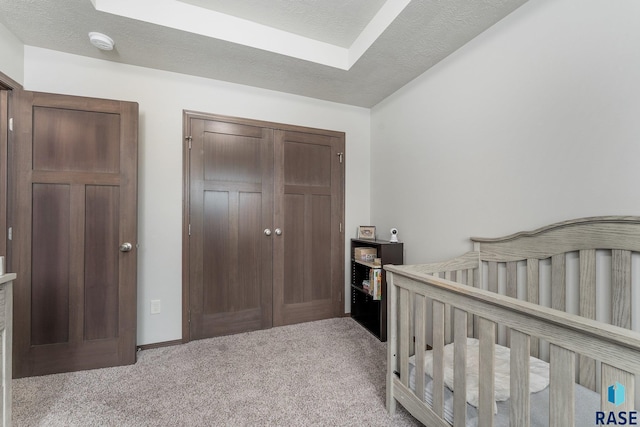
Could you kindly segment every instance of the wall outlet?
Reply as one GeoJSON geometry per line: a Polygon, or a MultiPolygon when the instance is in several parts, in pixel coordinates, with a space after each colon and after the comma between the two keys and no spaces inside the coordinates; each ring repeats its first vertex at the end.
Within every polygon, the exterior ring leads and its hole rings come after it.
{"type": "Polygon", "coordinates": [[[159,300],[151,300],[151,305],[150,310],[151,314],[159,314],[161,311],[161,301],[159,300]]]}

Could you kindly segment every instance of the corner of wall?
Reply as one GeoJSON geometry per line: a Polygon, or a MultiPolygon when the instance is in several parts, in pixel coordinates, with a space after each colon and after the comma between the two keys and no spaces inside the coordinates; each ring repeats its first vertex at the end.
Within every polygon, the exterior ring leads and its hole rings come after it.
{"type": "Polygon", "coordinates": [[[4,25],[0,24],[0,71],[4,74],[17,82],[21,85],[24,85],[24,44],[12,33],[7,29],[4,25]]]}

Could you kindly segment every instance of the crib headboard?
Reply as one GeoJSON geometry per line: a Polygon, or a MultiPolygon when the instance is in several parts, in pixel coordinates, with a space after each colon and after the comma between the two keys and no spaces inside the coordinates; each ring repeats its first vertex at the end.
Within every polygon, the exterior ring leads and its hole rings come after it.
{"type": "Polygon", "coordinates": [[[573,253],[578,257],[579,307],[579,315],[594,319],[596,314],[596,250],[610,251],[611,261],[611,317],[608,323],[625,328],[631,328],[631,292],[632,288],[631,275],[631,256],[633,252],[640,252],[640,217],[622,217],[609,216],[585,218],[558,223],[529,232],[522,232],[496,239],[472,238],[478,252],[480,262],[486,262],[488,270],[488,289],[497,292],[498,282],[497,268],[499,263],[505,263],[507,274],[507,295],[516,297],[515,278],[517,263],[521,261],[526,262],[527,301],[539,303],[540,261],[549,258],[551,265],[551,307],[563,311],[568,311],[566,302],[567,286],[566,266],[567,254],[573,253]]]}
{"type": "MultiPolygon", "coordinates": [[[[633,298],[640,293],[640,276],[640,261],[640,236],[640,216],[604,216],[577,219],[553,224],[533,231],[521,232],[499,238],[471,238],[475,250],[445,262],[406,266],[417,272],[425,273],[556,309],[629,329],[633,326],[632,312],[638,312],[639,307],[633,307],[633,298]]],[[[579,382],[592,389],[596,388],[596,369],[593,361],[581,355],[579,365],[579,382]]],[[[477,324],[470,317],[468,333],[477,336],[477,324]]],[[[531,340],[531,355],[539,356],[538,342],[531,340]]]]}

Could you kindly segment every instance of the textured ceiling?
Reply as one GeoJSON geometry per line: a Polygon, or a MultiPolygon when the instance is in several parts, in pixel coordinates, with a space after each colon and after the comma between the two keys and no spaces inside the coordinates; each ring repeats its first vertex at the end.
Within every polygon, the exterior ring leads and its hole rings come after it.
{"type": "Polygon", "coordinates": [[[296,34],[346,48],[351,45],[369,22],[384,4],[386,0],[293,0],[178,0],[183,2],[206,8],[296,34]]]}
{"type": "MultiPolygon", "coordinates": [[[[89,0],[0,0],[0,21],[25,44],[85,56],[232,82],[364,107],[373,106],[428,69],[523,4],[527,0],[412,0],[350,69],[345,70],[163,26],[97,11],[89,0]],[[92,31],[104,32],[115,40],[116,48],[109,52],[99,51],[89,43],[87,34],[92,31]]],[[[255,19],[287,31],[340,44],[354,36],[352,29],[362,28],[365,14],[369,17],[379,9],[382,1],[314,0],[183,0],[246,19],[255,19]],[[268,4],[270,11],[255,9],[247,6],[268,4]],[[297,13],[316,17],[295,19],[297,13]],[[327,25],[324,34],[322,21],[336,21],[327,25]],[[340,40],[330,39],[334,34],[340,40]],[[358,13],[350,17],[347,13],[358,13]]]]}

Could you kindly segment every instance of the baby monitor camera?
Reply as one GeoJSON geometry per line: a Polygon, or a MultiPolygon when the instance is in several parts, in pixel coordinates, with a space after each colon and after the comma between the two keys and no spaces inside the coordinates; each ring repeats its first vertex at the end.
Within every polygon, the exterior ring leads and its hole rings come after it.
{"type": "Polygon", "coordinates": [[[398,229],[396,228],[392,228],[390,231],[391,235],[390,242],[395,243],[399,242],[398,241],[397,234],[398,236],[398,229]]]}

